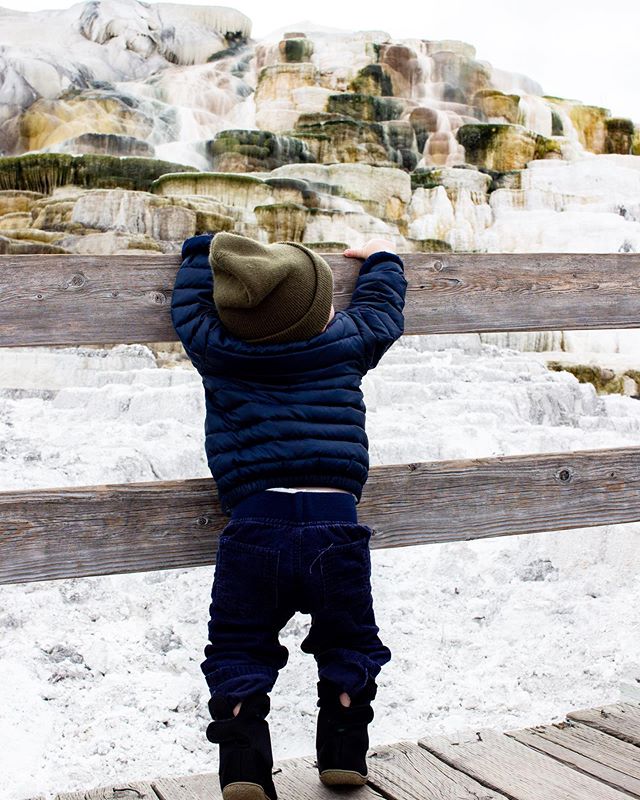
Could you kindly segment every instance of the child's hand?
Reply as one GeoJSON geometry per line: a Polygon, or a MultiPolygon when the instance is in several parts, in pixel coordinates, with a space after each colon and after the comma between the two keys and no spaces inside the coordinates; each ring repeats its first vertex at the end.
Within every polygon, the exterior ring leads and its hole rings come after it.
{"type": "Polygon", "coordinates": [[[348,248],[343,251],[343,256],[367,259],[373,252],[384,251],[395,253],[395,247],[394,243],[387,239],[381,238],[371,238],[360,248],[348,248]]]}

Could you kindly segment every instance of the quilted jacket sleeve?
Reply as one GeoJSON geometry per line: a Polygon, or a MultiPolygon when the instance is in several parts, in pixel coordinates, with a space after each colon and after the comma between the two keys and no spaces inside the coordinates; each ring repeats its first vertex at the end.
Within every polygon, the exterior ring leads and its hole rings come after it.
{"type": "Polygon", "coordinates": [[[384,354],[404,332],[404,310],[407,281],[404,274],[404,265],[402,259],[397,254],[385,251],[377,251],[371,255],[362,263],[350,303],[346,311],[355,321],[361,333],[364,346],[364,374],[375,367],[384,354]]]}
{"type": "Polygon", "coordinates": [[[174,328],[194,366],[201,372],[203,368],[207,342],[217,326],[221,325],[213,298],[213,274],[208,259],[210,245],[213,234],[207,233],[190,237],[183,242],[181,254],[182,261],[175,280],[171,302],[171,316],[174,328]]]}

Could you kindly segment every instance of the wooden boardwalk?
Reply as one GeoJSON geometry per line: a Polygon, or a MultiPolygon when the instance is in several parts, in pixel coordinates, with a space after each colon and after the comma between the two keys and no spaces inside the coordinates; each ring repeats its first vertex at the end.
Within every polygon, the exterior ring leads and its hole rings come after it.
{"type": "MultiPolygon", "coordinates": [[[[627,800],[640,797],[640,703],[632,701],[570,712],[564,722],[538,726],[501,733],[488,729],[461,736],[426,736],[415,741],[405,740],[370,748],[368,756],[369,782],[363,787],[326,788],[318,780],[314,756],[281,760],[274,765],[274,779],[280,800],[319,800],[347,794],[362,800],[520,800],[627,800]]],[[[57,794],[55,800],[221,800],[217,771],[204,774],[122,783],[85,791],[57,794]]]]}

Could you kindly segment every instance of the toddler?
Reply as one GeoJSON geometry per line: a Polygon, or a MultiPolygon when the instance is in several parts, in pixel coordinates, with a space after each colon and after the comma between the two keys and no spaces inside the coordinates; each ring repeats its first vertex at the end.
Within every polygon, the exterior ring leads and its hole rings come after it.
{"type": "Polygon", "coordinates": [[[372,702],[377,692],[376,676],[392,654],[378,636],[371,593],[370,528],[358,521],[357,508],[370,469],[361,379],[403,333],[406,282],[403,263],[388,239],[370,239],[363,247],[345,249],[343,256],[363,259],[349,306],[336,312],[333,303],[333,274],[327,262],[313,250],[294,240],[265,244],[233,232],[199,234],[184,241],[171,302],[171,319],[186,352],[203,380],[206,411],[204,430],[205,450],[223,514],[230,517],[219,538],[213,581],[205,660],[200,665],[210,691],[207,739],[220,745],[219,779],[224,800],[278,800],[272,777],[273,760],[268,722],[271,691],[290,654],[277,635],[297,611],[311,615],[310,629],[299,648],[313,655],[318,667],[316,749],[319,779],[326,785],[367,783],[368,724],[373,718],[372,702]]]}

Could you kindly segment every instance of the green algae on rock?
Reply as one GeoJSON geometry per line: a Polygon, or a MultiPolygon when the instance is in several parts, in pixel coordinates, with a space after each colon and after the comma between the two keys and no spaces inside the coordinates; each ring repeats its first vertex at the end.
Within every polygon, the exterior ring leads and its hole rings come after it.
{"type": "Polygon", "coordinates": [[[121,158],[114,156],[93,154],[73,155],[65,153],[28,153],[20,156],[0,157],[0,190],[10,189],[34,191],[49,194],[54,188],[68,184],[91,188],[122,188],[138,190],[147,190],[158,177],[168,172],[192,171],[193,167],[153,159],[134,157],[121,158]]]}
{"type": "Polygon", "coordinates": [[[464,146],[466,159],[471,163],[500,171],[519,169],[525,169],[528,162],[534,159],[546,158],[550,156],[561,157],[561,148],[557,142],[519,125],[496,123],[468,123],[459,127],[456,133],[457,140],[464,146]]]}
{"type": "Polygon", "coordinates": [[[87,132],[73,137],[56,142],[55,152],[67,152],[74,155],[89,154],[101,154],[121,157],[126,156],[133,156],[151,158],[155,158],[155,147],[146,141],[135,136],[118,133],[87,132]]]}
{"type": "Polygon", "coordinates": [[[485,88],[477,91],[473,97],[473,103],[485,117],[503,117],[507,123],[518,124],[521,122],[519,115],[520,96],[516,94],[506,94],[498,90],[491,88],[485,88]]]}
{"type": "Polygon", "coordinates": [[[1,242],[0,253],[12,255],[41,254],[69,254],[72,252],[66,248],[58,245],[41,241],[26,239],[5,237],[4,235],[0,237],[1,242]]]}
{"type": "Polygon", "coordinates": [[[344,92],[337,94],[333,94],[328,97],[326,111],[359,120],[374,122],[399,119],[404,110],[405,104],[398,98],[376,96],[358,93],[344,92]]]}
{"type": "Polygon", "coordinates": [[[420,167],[410,175],[412,191],[418,188],[431,189],[442,185],[445,189],[465,187],[471,191],[486,194],[491,184],[491,177],[474,165],[458,165],[450,167],[420,167]]]}
{"type": "Polygon", "coordinates": [[[350,92],[368,95],[383,96],[392,96],[394,93],[392,81],[391,77],[381,64],[376,63],[374,64],[369,64],[359,70],[355,78],[349,83],[348,90],[350,92]]]}
{"type": "Polygon", "coordinates": [[[543,99],[560,108],[568,115],[570,122],[576,130],[580,143],[585,149],[597,154],[604,153],[607,136],[606,118],[611,116],[608,108],[586,105],[578,100],[561,98],[544,94],[543,99]]]}
{"type": "Polygon", "coordinates": [[[314,42],[303,35],[291,36],[285,34],[285,38],[279,42],[279,51],[282,61],[290,63],[309,62],[314,52],[314,42]]]}
{"type": "Polygon", "coordinates": [[[438,239],[416,239],[408,236],[407,239],[412,245],[414,249],[413,252],[429,253],[446,252],[453,252],[452,246],[446,241],[438,239]]]}
{"type": "Polygon", "coordinates": [[[552,125],[552,136],[562,136],[565,134],[564,127],[562,120],[556,109],[552,107],[551,111],[552,125]]]}
{"type": "Polygon", "coordinates": [[[345,241],[325,241],[304,241],[305,246],[319,253],[331,253],[342,254],[344,250],[349,247],[349,243],[345,241]]]}
{"type": "Polygon", "coordinates": [[[364,163],[370,165],[389,167],[395,163],[387,146],[384,126],[378,122],[368,122],[334,114],[320,115],[315,113],[310,120],[306,115],[301,115],[296,124],[295,135],[299,138],[304,139],[313,155],[316,162],[326,164],[341,162],[346,163],[364,163]]]}
{"type": "Polygon", "coordinates": [[[206,151],[210,157],[213,170],[221,172],[249,172],[259,170],[269,171],[286,163],[302,163],[313,162],[315,159],[306,142],[298,137],[274,133],[270,131],[235,129],[227,129],[217,133],[214,139],[207,142],[206,151]]]}
{"type": "Polygon", "coordinates": [[[640,371],[632,369],[619,373],[612,369],[598,365],[566,364],[555,360],[551,360],[546,363],[549,370],[556,371],[565,371],[574,375],[580,383],[592,383],[598,395],[617,394],[628,394],[630,390],[635,397],[640,390],[640,371]]]}
{"type": "Polygon", "coordinates": [[[605,118],[606,132],[607,130],[604,153],[632,154],[633,139],[635,131],[633,121],[626,118],[605,118]]]}

